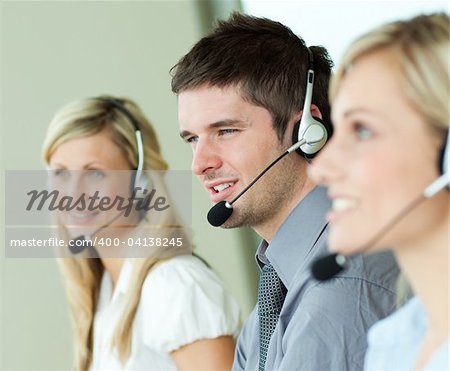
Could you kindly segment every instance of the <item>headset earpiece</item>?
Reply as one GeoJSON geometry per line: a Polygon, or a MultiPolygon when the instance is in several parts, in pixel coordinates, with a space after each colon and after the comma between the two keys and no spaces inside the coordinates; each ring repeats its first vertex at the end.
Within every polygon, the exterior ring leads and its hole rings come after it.
{"type": "Polygon", "coordinates": [[[301,119],[296,123],[293,132],[292,139],[293,145],[302,139],[303,139],[304,134],[309,127],[313,125],[317,125],[321,127],[324,134],[322,140],[313,144],[305,144],[299,147],[296,151],[303,157],[310,159],[314,157],[324,146],[330,134],[328,131],[326,126],[320,118],[311,116],[311,106],[314,83],[314,71],[313,67],[314,63],[312,51],[308,48],[307,48],[309,55],[309,67],[306,82],[306,89],[303,110],[301,119]]]}
{"type": "Polygon", "coordinates": [[[142,173],[138,174],[138,170],[134,170],[131,181],[130,191],[130,195],[132,195],[136,200],[137,201],[140,199],[145,199],[149,194],[149,192],[152,186],[152,184],[150,180],[146,175],[142,173]]]}
{"type": "Polygon", "coordinates": [[[311,117],[307,119],[307,123],[303,122],[303,124],[301,119],[295,125],[293,130],[292,141],[293,145],[303,138],[303,134],[309,126],[316,125],[321,126],[324,132],[325,132],[325,136],[322,141],[318,142],[313,145],[309,144],[306,144],[297,149],[296,152],[306,159],[312,159],[317,155],[321,148],[323,148],[329,136],[329,133],[325,124],[320,118],[311,116],[311,117]],[[300,133],[300,127],[303,127],[303,129],[300,133]]]}

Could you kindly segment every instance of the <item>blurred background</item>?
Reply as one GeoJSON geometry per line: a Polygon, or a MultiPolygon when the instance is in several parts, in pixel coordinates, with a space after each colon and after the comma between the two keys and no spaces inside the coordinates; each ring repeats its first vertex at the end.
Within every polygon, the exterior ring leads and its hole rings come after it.
{"type": "MultiPolygon", "coordinates": [[[[218,18],[225,19],[234,10],[277,20],[289,26],[310,45],[324,45],[337,64],[347,45],[359,34],[389,20],[409,17],[422,12],[449,11],[449,1],[274,1],[208,1],[202,0],[168,1],[4,1],[0,1],[0,135],[1,185],[4,190],[5,170],[42,170],[41,147],[46,128],[56,110],[72,100],[103,94],[110,94],[129,97],[138,103],[157,130],[165,157],[173,170],[190,168],[191,149],[180,140],[178,133],[176,97],[171,93],[169,71],[194,43],[211,29],[218,18]]],[[[4,231],[2,227],[0,237],[0,370],[63,370],[71,368],[72,348],[67,307],[62,281],[54,259],[20,259],[4,258],[4,231]]],[[[210,227],[206,221],[206,214],[210,207],[210,200],[197,180],[193,178],[192,215],[196,252],[208,261],[237,299],[242,309],[243,319],[248,315],[256,301],[258,271],[254,261],[254,253],[259,240],[250,230],[223,230],[210,227]]],[[[2,191],[0,198],[0,223],[5,226],[5,197],[2,191]]]]}

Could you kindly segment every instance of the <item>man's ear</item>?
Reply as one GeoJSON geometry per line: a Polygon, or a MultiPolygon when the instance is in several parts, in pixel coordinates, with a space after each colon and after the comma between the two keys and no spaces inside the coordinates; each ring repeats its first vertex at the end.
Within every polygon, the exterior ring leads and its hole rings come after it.
{"type": "Polygon", "coordinates": [[[311,115],[314,117],[316,117],[322,120],[323,118],[323,117],[320,110],[316,105],[312,104],[311,105],[311,115]]]}
{"type": "MultiPolygon", "coordinates": [[[[310,109],[312,117],[316,117],[322,120],[323,118],[322,114],[320,110],[315,104],[311,104],[311,109],[310,109]]],[[[294,115],[294,123],[296,123],[301,119],[303,111],[300,111],[294,115]]]]}

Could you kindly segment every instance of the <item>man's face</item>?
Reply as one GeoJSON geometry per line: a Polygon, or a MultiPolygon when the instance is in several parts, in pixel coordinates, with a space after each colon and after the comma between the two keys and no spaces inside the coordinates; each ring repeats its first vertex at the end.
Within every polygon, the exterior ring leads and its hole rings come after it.
{"type": "MultiPolygon", "coordinates": [[[[203,185],[214,204],[224,200],[230,201],[237,195],[268,165],[289,147],[291,132],[287,133],[281,144],[272,125],[272,117],[266,109],[244,101],[236,87],[219,88],[204,84],[198,88],[184,91],[179,94],[178,105],[180,132],[183,139],[191,145],[193,153],[192,170],[203,185]]],[[[247,193],[234,204],[233,214],[223,227],[230,228],[246,225],[253,227],[269,222],[274,215],[290,201],[294,183],[302,176],[298,171],[298,158],[290,157],[284,159],[259,180],[247,193]]]]}

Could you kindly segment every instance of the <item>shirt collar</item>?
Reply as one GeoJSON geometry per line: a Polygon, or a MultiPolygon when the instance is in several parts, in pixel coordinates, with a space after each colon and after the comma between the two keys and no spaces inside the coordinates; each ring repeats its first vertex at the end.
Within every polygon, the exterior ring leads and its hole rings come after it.
{"type": "MultiPolygon", "coordinates": [[[[119,276],[111,300],[113,302],[121,295],[126,293],[129,289],[130,282],[132,277],[133,269],[133,264],[129,260],[125,259],[121,268],[119,276]]],[[[107,273],[110,285],[112,287],[111,277],[110,277],[108,272],[105,271],[106,275],[107,273]]]]}
{"type": "Polygon", "coordinates": [[[270,262],[276,271],[283,283],[289,290],[291,282],[299,270],[304,271],[309,269],[308,256],[327,225],[325,218],[325,213],[330,207],[330,202],[326,195],[326,189],[322,187],[315,187],[294,209],[280,227],[269,245],[264,239],[257,248],[256,257],[257,261],[260,266],[270,262]]]}

